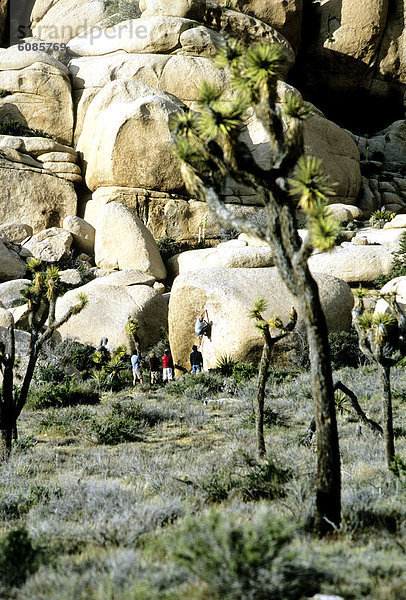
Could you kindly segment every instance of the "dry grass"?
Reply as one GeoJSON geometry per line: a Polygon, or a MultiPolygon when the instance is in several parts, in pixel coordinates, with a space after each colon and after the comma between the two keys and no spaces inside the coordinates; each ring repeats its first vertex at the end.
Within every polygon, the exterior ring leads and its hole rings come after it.
{"type": "MultiPolygon", "coordinates": [[[[294,526],[293,538],[288,543],[289,556],[295,551],[296,570],[312,568],[319,574],[321,590],[348,598],[402,600],[406,541],[406,487],[385,468],[383,439],[359,425],[350,411],[339,417],[339,425],[343,486],[343,526],[328,540],[320,542],[309,534],[314,501],[315,447],[302,444],[313,413],[307,374],[301,374],[269,389],[267,404],[271,420],[265,436],[269,453],[279,467],[290,470],[292,477],[282,485],[284,492],[271,501],[245,502],[238,485],[224,493],[228,478],[247,476],[237,459],[242,454],[255,456],[255,444],[252,411],[255,383],[219,385],[218,379],[204,382],[212,399],[233,396],[235,401],[203,404],[200,399],[202,382],[197,393],[195,383],[151,392],[127,390],[118,394],[105,394],[100,405],[23,412],[19,438],[9,462],[0,470],[0,530],[2,534],[24,524],[35,548],[41,548],[41,562],[19,587],[0,589],[1,598],[87,600],[178,598],[198,599],[216,598],[216,591],[183,564],[176,563],[173,553],[185,535],[184,518],[200,521],[208,517],[211,505],[227,517],[227,527],[244,527],[263,510],[294,526]],[[103,445],[95,443],[90,424],[108,419],[114,403],[137,404],[147,417],[138,442],[103,445]]],[[[380,405],[376,373],[369,367],[342,370],[335,376],[356,392],[369,417],[380,420],[380,405]]],[[[396,450],[406,458],[406,380],[402,368],[393,373],[394,421],[397,429],[396,450]]],[[[269,570],[252,593],[252,598],[272,598],[269,570]]],[[[289,598],[301,598],[301,582],[290,587],[289,598]]],[[[207,547],[214,545],[208,530],[207,547]]],[[[237,599],[237,592],[230,592],[229,599],[237,599]]],[[[280,558],[287,568],[290,559],[280,558]]]]}

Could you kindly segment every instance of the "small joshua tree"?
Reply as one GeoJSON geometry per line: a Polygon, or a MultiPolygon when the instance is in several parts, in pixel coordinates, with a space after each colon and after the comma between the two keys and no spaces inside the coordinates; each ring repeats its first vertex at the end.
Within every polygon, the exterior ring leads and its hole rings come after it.
{"type": "Polygon", "coordinates": [[[255,45],[245,50],[238,42],[231,41],[219,53],[217,64],[230,70],[232,85],[236,92],[232,100],[223,101],[220,92],[207,82],[202,84],[200,96],[201,113],[188,110],[178,113],[173,125],[174,137],[174,150],[180,162],[183,179],[190,194],[206,202],[222,226],[252,235],[267,242],[272,250],[276,265],[286,285],[295,298],[305,323],[310,351],[311,375],[317,434],[318,463],[315,526],[322,535],[340,523],[340,462],[332,376],[326,321],[321,305],[317,285],[309,270],[307,260],[315,248],[326,252],[334,246],[339,227],[326,211],[327,196],[332,190],[327,178],[323,174],[321,162],[314,157],[303,158],[303,121],[312,114],[312,107],[301,99],[298,93],[286,95],[282,106],[277,104],[277,76],[284,58],[283,49],[277,45],[255,45]],[[264,206],[267,222],[264,226],[246,218],[239,218],[226,206],[226,180],[230,178],[254,191],[264,206]],[[241,137],[249,110],[253,111],[268,135],[271,164],[268,170],[260,167],[241,137]],[[297,196],[301,207],[307,216],[310,235],[304,243],[299,236],[296,215],[297,196]]]}
{"type": "Polygon", "coordinates": [[[7,330],[6,342],[0,342],[0,366],[3,377],[3,383],[0,400],[0,463],[8,459],[11,449],[11,444],[13,432],[16,436],[16,424],[27,399],[30,386],[40,351],[44,344],[60,326],[67,322],[71,316],[79,313],[87,305],[87,297],[83,294],[78,294],[78,303],[70,308],[59,320],[55,320],[56,301],[61,292],[59,270],[55,267],[49,267],[44,271],[40,260],[32,259],[28,262],[28,267],[33,273],[32,283],[25,288],[23,295],[28,303],[28,321],[30,337],[28,364],[21,387],[16,387],[14,383],[15,353],[15,334],[14,325],[10,325],[7,330]]]}
{"type": "Polygon", "coordinates": [[[380,295],[388,302],[391,313],[382,313],[365,310],[364,302],[365,290],[359,289],[354,292],[355,304],[352,312],[353,318],[353,323],[358,335],[360,348],[367,357],[377,364],[381,384],[383,415],[383,430],[385,442],[387,464],[389,469],[393,469],[395,454],[390,376],[390,370],[406,353],[406,316],[399,306],[396,299],[396,293],[380,295]]]}
{"type": "Polygon", "coordinates": [[[273,345],[288,335],[295,327],[297,320],[297,314],[293,306],[290,315],[290,321],[285,327],[278,316],[274,315],[267,321],[261,314],[266,310],[267,306],[265,299],[260,298],[255,301],[253,309],[248,312],[251,319],[255,320],[255,327],[262,333],[264,340],[264,344],[260,364],[258,378],[258,387],[255,412],[256,422],[257,451],[259,458],[265,457],[266,453],[263,422],[264,412],[265,387],[269,376],[269,369],[271,357],[271,352],[273,345]],[[280,331],[272,337],[271,330],[273,328],[280,331]]]}

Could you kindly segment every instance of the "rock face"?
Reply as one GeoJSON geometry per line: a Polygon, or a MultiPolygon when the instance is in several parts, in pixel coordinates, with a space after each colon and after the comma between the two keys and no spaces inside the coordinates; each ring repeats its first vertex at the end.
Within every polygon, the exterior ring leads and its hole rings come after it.
{"type": "Polygon", "coordinates": [[[110,280],[109,284],[103,284],[91,282],[67,293],[57,301],[56,318],[60,318],[70,306],[76,303],[77,293],[82,292],[87,295],[89,302],[85,309],[79,314],[74,316],[57,331],[63,339],[74,339],[82,343],[98,346],[102,337],[108,337],[110,344],[115,347],[124,343],[131,351],[131,340],[124,330],[129,318],[137,318],[140,326],[141,349],[146,349],[160,339],[161,328],[167,328],[167,303],[159,292],[146,285],[133,285],[127,286],[113,285],[110,280]]]}
{"type": "Polygon", "coordinates": [[[5,50],[0,50],[0,89],[7,91],[10,95],[0,98],[0,120],[15,120],[32,129],[41,129],[60,142],[67,144],[72,143],[73,129],[73,106],[70,81],[67,67],[55,59],[48,56],[45,52],[35,51],[21,52],[15,45],[5,50]]]}
{"type": "MultiPolygon", "coordinates": [[[[387,294],[396,293],[396,299],[401,309],[404,311],[406,310],[406,277],[402,276],[393,279],[383,286],[381,290],[381,294],[387,294]]],[[[375,313],[387,313],[392,312],[388,304],[385,299],[380,299],[376,304],[375,313]]]]}
{"type": "Polygon", "coordinates": [[[60,228],[52,227],[54,228],[47,229],[35,235],[24,244],[24,248],[32,253],[33,256],[46,262],[58,262],[68,258],[72,241],[72,237],[70,233],[60,228]]]}
{"type": "Polygon", "coordinates": [[[153,16],[169,16],[201,20],[203,19],[206,7],[206,0],[140,0],[139,7],[142,12],[142,18],[153,16]]]}
{"type": "MultiPolygon", "coordinates": [[[[206,203],[175,194],[137,188],[112,186],[98,188],[92,195],[92,199],[86,203],[85,219],[96,227],[99,214],[103,206],[109,202],[115,201],[129,208],[137,215],[153,234],[156,239],[167,237],[182,240],[196,240],[200,231],[205,233],[205,239],[216,238],[221,234],[222,229],[211,213],[206,203]]],[[[241,204],[241,199],[236,197],[229,197],[230,202],[225,205],[240,217],[255,218],[258,222],[265,223],[265,216],[264,209],[256,206],[246,206],[241,204]],[[231,204],[232,199],[239,204],[231,204]]]]}
{"type": "Polygon", "coordinates": [[[137,269],[158,279],[164,279],[166,275],[166,270],[161,258],[157,245],[152,235],[139,219],[131,210],[116,202],[111,202],[103,207],[100,213],[96,227],[95,248],[95,260],[97,265],[102,268],[137,269]]]}
{"type": "MultiPolygon", "coordinates": [[[[226,90],[229,80],[224,69],[216,69],[211,60],[202,56],[192,56],[153,54],[128,54],[124,52],[116,52],[110,55],[76,58],[72,59],[69,67],[72,78],[77,117],[75,131],[75,139],[77,140],[82,130],[84,118],[90,103],[98,92],[111,82],[120,79],[131,79],[159,89],[161,96],[163,91],[174,95],[183,102],[190,105],[198,98],[198,83],[203,79],[209,80],[221,89],[226,90]]],[[[196,28],[187,31],[193,32],[196,28]]],[[[137,96],[131,99],[136,100],[137,96]]]]}
{"type": "Polygon", "coordinates": [[[352,283],[372,281],[380,275],[389,275],[393,267],[393,258],[391,250],[384,246],[356,246],[350,243],[344,243],[343,245],[328,253],[318,254],[309,258],[309,266],[312,273],[325,273],[339,278],[352,283]]]}
{"type": "MultiPolygon", "coordinates": [[[[220,356],[227,355],[238,361],[249,360],[257,356],[262,344],[261,336],[257,332],[248,316],[248,311],[258,297],[264,297],[270,305],[266,315],[277,314],[286,322],[294,301],[279,277],[276,268],[263,269],[214,269],[189,272],[176,278],[172,290],[169,307],[169,321],[170,343],[175,365],[183,369],[190,369],[189,356],[193,345],[198,340],[194,334],[194,325],[198,314],[207,309],[209,317],[213,322],[211,341],[204,337],[202,349],[206,369],[215,367],[220,356]]],[[[338,279],[325,275],[316,275],[322,304],[330,332],[348,330],[351,324],[351,311],[353,303],[353,297],[348,284],[338,279]]],[[[298,341],[293,337],[286,342],[292,347],[298,341]]],[[[299,313],[299,330],[304,328],[299,313]]]]}
{"type": "Polygon", "coordinates": [[[21,295],[21,293],[25,288],[25,287],[31,283],[30,280],[24,279],[19,279],[10,281],[0,284],[0,303],[7,309],[22,305],[25,301],[21,295]]]}
{"type": "Polygon", "coordinates": [[[186,251],[178,255],[176,258],[178,269],[178,273],[181,274],[200,269],[225,268],[255,268],[270,267],[274,266],[274,262],[271,251],[269,247],[240,247],[227,246],[219,247],[216,248],[186,251]]]}
{"type": "Polygon", "coordinates": [[[285,0],[283,3],[278,0],[236,0],[235,5],[238,10],[242,10],[247,14],[256,17],[261,20],[270,25],[286,37],[294,49],[297,49],[300,41],[300,33],[301,31],[303,0],[285,0]]]}
{"type": "Polygon", "coordinates": [[[77,197],[72,181],[77,179],[78,175],[68,175],[58,172],[52,173],[45,169],[41,157],[52,154],[55,163],[58,156],[69,157],[69,164],[80,170],[75,164],[76,158],[76,153],[74,149],[48,138],[5,135],[0,135],[0,187],[1,191],[0,218],[0,224],[17,223],[23,223],[32,228],[35,233],[52,226],[60,226],[66,214],[76,214],[77,206],[77,197]]]}
{"type": "Polygon", "coordinates": [[[95,230],[92,225],[79,217],[75,216],[67,216],[63,222],[63,228],[72,235],[74,245],[78,250],[91,255],[94,255],[95,234],[95,230]]]}
{"type": "Polygon", "coordinates": [[[172,191],[184,187],[178,164],[170,148],[171,133],[169,127],[170,118],[183,106],[178,100],[159,90],[138,82],[127,80],[120,80],[107,85],[95,98],[88,109],[78,147],[87,163],[86,174],[86,184],[92,191],[101,186],[118,185],[132,187],[139,187],[172,191]]]}
{"type": "Polygon", "coordinates": [[[4,243],[0,241],[0,282],[17,279],[21,279],[24,275],[26,271],[26,266],[25,262],[21,260],[17,253],[11,251],[6,247],[4,243]]]}
{"type": "Polygon", "coordinates": [[[305,122],[304,135],[305,153],[320,158],[323,162],[324,171],[337,185],[335,189],[335,195],[330,201],[335,202],[341,202],[345,204],[355,204],[361,184],[360,158],[358,148],[349,135],[334,123],[317,115],[315,115],[305,122]]]}
{"type": "Polygon", "coordinates": [[[180,45],[180,37],[183,32],[195,26],[197,22],[189,19],[151,16],[141,19],[133,19],[96,32],[86,32],[73,39],[69,43],[69,50],[74,54],[80,56],[98,56],[122,50],[129,53],[158,53],[167,54],[177,49],[180,45]]]}
{"type": "Polygon", "coordinates": [[[31,15],[33,35],[44,40],[50,40],[57,42],[65,43],[78,35],[86,29],[90,29],[98,23],[106,18],[108,11],[108,3],[102,0],[58,0],[54,1],[46,0],[36,0],[31,15]]]}
{"type": "Polygon", "coordinates": [[[33,229],[29,225],[13,223],[6,224],[0,225],[0,238],[7,240],[9,242],[20,243],[28,237],[33,235],[33,229]]]}

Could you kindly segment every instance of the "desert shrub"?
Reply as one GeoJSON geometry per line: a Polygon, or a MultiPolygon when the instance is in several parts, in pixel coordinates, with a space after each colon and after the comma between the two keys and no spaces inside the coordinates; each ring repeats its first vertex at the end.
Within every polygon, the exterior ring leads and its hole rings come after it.
{"type": "Polygon", "coordinates": [[[226,600],[295,600],[318,590],[320,577],[314,572],[310,576],[310,570],[294,563],[292,553],[287,559],[282,552],[291,538],[292,531],[286,524],[269,513],[268,508],[263,507],[250,519],[244,518],[234,513],[222,513],[213,510],[208,514],[186,520],[173,540],[171,549],[174,560],[207,586],[207,597],[226,600]]]}
{"type": "Polygon", "coordinates": [[[275,464],[273,458],[269,457],[263,462],[259,462],[246,452],[238,452],[226,467],[216,468],[197,481],[196,485],[203,494],[206,502],[220,502],[227,499],[231,492],[240,496],[244,502],[266,499],[271,500],[285,495],[284,486],[291,478],[291,472],[275,464]]]}
{"type": "Polygon", "coordinates": [[[366,363],[367,359],[360,349],[358,337],[355,328],[352,327],[349,332],[329,333],[329,339],[332,364],[334,371],[346,366],[356,368],[366,363]]]}
{"type": "Polygon", "coordinates": [[[396,214],[388,210],[384,207],[381,208],[372,213],[371,218],[370,216],[369,222],[370,226],[374,228],[382,229],[386,223],[391,221],[396,214]]]}
{"type": "Polygon", "coordinates": [[[216,369],[220,372],[222,376],[227,377],[231,376],[234,370],[237,365],[236,361],[230,356],[225,354],[219,356],[216,365],[216,369]]]}
{"type": "Polygon", "coordinates": [[[392,271],[390,275],[382,275],[375,279],[373,283],[376,289],[381,289],[386,283],[395,278],[406,275],[406,232],[400,237],[399,245],[397,251],[393,253],[393,267],[392,271]]]}
{"type": "Polygon", "coordinates": [[[19,122],[14,120],[7,120],[0,123],[0,134],[3,135],[26,136],[31,137],[45,137],[50,138],[51,136],[43,131],[44,130],[31,129],[19,122]]]}
{"type": "Polygon", "coordinates": [[[242,363],[237,363],[234,367],[232,371],[232,379],[238,384],[243,383],[257,376],[258,372],[258,367],[251,363],[241,362],[242,363]]]}
{"type": "Polygon", "coordinates": [[[89,345],[82,344],[78,342],[67,340],[59,346],[60,352],[66,355],[65,362],[71,364],[78,369],[83,376],[89,375],[91,370],[95,366],[92,358],[95,351],[93,347],[89,345]]]}
{"type": "MultiPolygon", "coordinates": [[[[337,370],[346,366],[356,368],[369,362],[368,360],[359,348],[358,337],[354,328],[352,327],[349,332],[338,332],[330,333],[328,337],[330,346],[331,359],[333,370],[337,370]]],[[[308,349],[308,344],[304,343],[302,351],[302,355],[300,359],[300,366],[306,368],[309,366],[308,349]]]]}
{"type": "Polygon", "coordinates": [[[177,254],[190,249],[190,245],[187,243],[182,241],[176,240],[169,236],[158,238],[157,242],[160,253],[163,260],[166,261],[171,257],[177,254]]]}
{"type": "Polygon", "coordinates": [[[0,98],[2,98],[6,97],[11,94],[13,93],[9,91],[4,89],[0,89],[0,98]]]}
{"type": "Polygon", "coordinates": [[[54,383],[50,381],[41,385],[33,387],[30,390],[27,402],[27,407],[34,409],[40,409],[54,407],[62,407],[73,406],[79,404],[93,404],[99,401],[99,394],[87,384],[80,383],[74,378],[69,380],[65,380],[60,383],[54,383]]]}
{"type": "Polygon", "coordinates": [[[284,495],[284,486],[291,478],[291,472],[288,470],[276,465],[272,457],[268,457],[264,462],[259,462],[247,453],[241,453],[240,458],[240,468],[242,473],[238,483],[238,487],[244,501],[267,499],[271,500],[284,495]]]}
{"type": "Polygon", "coordinates": [[[57,365],[53,364],[46,365],[40,365],[34,377],[34,383],[38,383],[40,382],[58,384],[66,381],[69,377],[65,371],[57,365]]]}
{"type": "Polygon", "coordinates": [[[174,415],[164,413],[156,409],[145,409],[139,404],[133,402],[126,404],[116,402],[112,405],[109,413],[98,420],[92,419],[90,428],[96,442],[100,444],[113,445],[126,442],[140,441],[147,427],[152,427],[164,419],[171,419],[174,415]]]}
{"type": "Polygon", "coordinates": [[[197,399],[200,399],[204,391],[204,396],[213,395],[222,391],[224,382],[222,377],[218,374],[213,372],[203,372],[198,375],[186,374],[179,377],[167,385],[165,389],[168,394],[174,396],[183,396],[187,398],[193,397],[195,388],[199,391],[197,399]]]}
{"type": "Polygon", "coordinates": [[[232,474],[228,468],[221,468],[214,470],[201,479],[198,486],[203,495],[206,502],[212,502],[217,503],[227,499],[231,491],[234,487],[234,483],[232,474]]]}
{"type": "Polygon", "coordinates": [[[88,429],[89,424],[92,420],[92,416],[88,408],[79,405],[61,408],[50,408],[46,410],[40,419],[37,426],[39,432],[42,432],[52,430],[57,430],[64,434],[71,435],[81,433],[88,429]]]}
{"type": "Polygon", "coordinates": [[[3,587],[8,588],[22,584],[28,575],[36,570],[40,563],[41,551],[33,543],[25,527],[21,526],[5,533],[0,539],[0,581],[3,587]]]}

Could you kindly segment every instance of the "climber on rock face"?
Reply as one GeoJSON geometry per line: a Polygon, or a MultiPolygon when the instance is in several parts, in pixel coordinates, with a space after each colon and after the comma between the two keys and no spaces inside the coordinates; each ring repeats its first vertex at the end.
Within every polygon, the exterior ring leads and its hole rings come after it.
{"type": "Polygon", "coordinates": [[[201,341],[204,335],[211,339],[211,332],[212,324],[209,320],[207,310],[205,310],[202,314],[197,317],[195,325],[195,334],[198,335],[201,341]],[[207,320],[204,319],[206,315],[207,320]]]}

